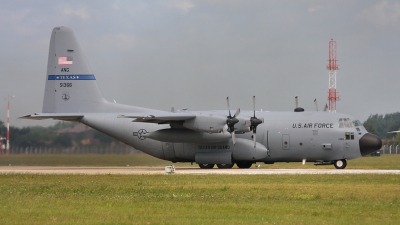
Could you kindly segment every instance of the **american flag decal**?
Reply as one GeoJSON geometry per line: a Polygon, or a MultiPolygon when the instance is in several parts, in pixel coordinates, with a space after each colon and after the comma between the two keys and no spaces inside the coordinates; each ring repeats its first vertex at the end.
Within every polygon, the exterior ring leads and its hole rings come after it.
{"type": "Polygon", "coordinates": [[[72,56],[67,56],[69,57],[64,56],[60,56],[62,57],[58,57],[58,65],[62,66],[66,66],[74,64],[73,63],[73,61],[72,56]]]}

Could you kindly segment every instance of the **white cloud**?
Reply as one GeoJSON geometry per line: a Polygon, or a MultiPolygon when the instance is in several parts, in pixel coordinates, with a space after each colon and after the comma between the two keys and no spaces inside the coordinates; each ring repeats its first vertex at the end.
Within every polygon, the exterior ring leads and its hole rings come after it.
{"type": "Polygon", "coordinates": [[[385,0],[377,3],[371,7],[362,11],[363,12],[358,15],[359,20],[368,22],[376,25],[381,26],[395,25],[399,21],[400,15],[400,2],[396,2],[385,0]]]}
{"type": "Polygon", "coordinates": [[[184,1],[186,0],[181,1],[183,0],[174,0],[170,2],[170,7],[180,9],[182,11],[186,13],[187,12],[195,6],[192,1],[188,0],[184,1]]]}
{"type": "Polygon", "coordinates": [[[68,9],[64,9],[63,12],[66,15],[72,15],[77,16],[82,19],[85,20],[89,18],[90,17],[88,12],[87,12],[86,8],[76,9],[66,8],[68,9]]]}
{"type": "Polygon", "coordinates": [[[13,11],[5,9],[0,10],[0,20],[3,21],[0,25],[0,26],[4,28],[4,27],[9,26],[13,27],[18,26],[26,21],[30,17],[32,13],[32,9],[24,8],[22,9],[13,11]]]}

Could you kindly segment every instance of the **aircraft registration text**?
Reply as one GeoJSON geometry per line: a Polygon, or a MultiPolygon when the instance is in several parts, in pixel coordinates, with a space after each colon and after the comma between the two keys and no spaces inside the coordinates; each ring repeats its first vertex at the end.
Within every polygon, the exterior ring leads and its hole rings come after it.
{"type": "Polygon", "coordinates": [[[230,146],[228,145],[200,145],[199,144],[198,149],[230,149],[230,146]]]}
{"type": "Polygon", "coordinates": [[[72,87],[72,83],[60,83],[60,87],[72,87]]]}
{"type": "Polygon", "coordinates": [[[334,123],[293,123],[292,129],[293,128],[334,128],[334,123]]]}

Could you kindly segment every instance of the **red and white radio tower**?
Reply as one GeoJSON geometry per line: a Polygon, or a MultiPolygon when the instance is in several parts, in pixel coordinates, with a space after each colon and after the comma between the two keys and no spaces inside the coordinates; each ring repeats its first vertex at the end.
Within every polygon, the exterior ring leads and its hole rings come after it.
{"type": "Polygon", "coordinates": [[[329,79],[328,100],[328,106],[329,112],[336,112],[336,101],[340,100],[339,96],[336,90],[336,70],[338,70],[337,59],[336,54],[337,48],[337,44],[332,37],[329,43],[329,52],[327,69],[329,70],[329,79]]]}

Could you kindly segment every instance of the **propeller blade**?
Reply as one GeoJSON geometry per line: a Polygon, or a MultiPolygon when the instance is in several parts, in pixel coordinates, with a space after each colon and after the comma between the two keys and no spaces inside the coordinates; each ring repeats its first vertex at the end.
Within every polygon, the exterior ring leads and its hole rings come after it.
{"type": "Polygon", "coordinates": [[[255,96],[253,96],[253,106],[254,118],[255,116],[255,96]]]}
{"type": "Polygon", "coordinates": [[[317,111],[318,111],[317,100],[315,98],[314,102],[316,110],[317,111]]]}
{"type": "Polygon", "coordinates": [[[298,107],[298,96],[296,96],[295,99],[295,105],[297,109],[298,107]]]}
{"type": "Polygon", "coordinates": [[[227,100],[227,104],[229,115],[230,118],[231,116],[229,104],[229,97],[227,97],[226,100],[227,100]]]}
{"type": "Polygon", "coordinates": [[[236,141],[235,136],[235,132],[233,132],[235,131],[231,132],[233,144],[235,145],[236,141]]]}
{"type": "Polygon", "coordinates": [[[233,117],[233,118],[237,118],[235,117],[238,116],[240,113],[240,108],[238,108],[235,113],[233,117]]]}
{"type": "Polygon", "coordinates": [[[255,147],[256,149],[256,128],[254,128],[253,133],[254,149],[255,147]]]}

